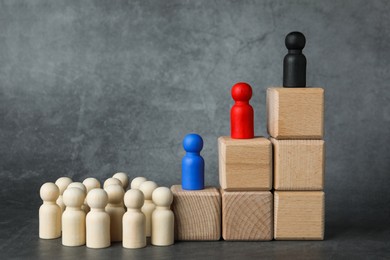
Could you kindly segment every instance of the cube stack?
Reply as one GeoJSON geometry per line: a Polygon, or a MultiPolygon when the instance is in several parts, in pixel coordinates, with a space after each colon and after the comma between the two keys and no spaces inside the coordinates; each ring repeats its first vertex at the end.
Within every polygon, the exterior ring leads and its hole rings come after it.
{"type": "Polygon", "coordinates": [[[269,139],[262,137],[255,137],[251,139],[232,139],[231,137],[223,136],[218,139],[219,151],[219,179],[221,188],[222,202],[222,236],[224,240],[240,240],[255,241],[272,240],[273,236],[273,196],[270,190],[272,189],[272,146],[269,139]]]}
{"type": "Polygon", "coordinates": [[[324,160],[325,155],[323,138],[324,128],[324,90],[320,88],[268,88],[267,93],[267,109],[268,131],[271,136],[270,140],[273,146],[274,164],[274,237],[277,240],[323,240],[324,236],[324,160]]]}

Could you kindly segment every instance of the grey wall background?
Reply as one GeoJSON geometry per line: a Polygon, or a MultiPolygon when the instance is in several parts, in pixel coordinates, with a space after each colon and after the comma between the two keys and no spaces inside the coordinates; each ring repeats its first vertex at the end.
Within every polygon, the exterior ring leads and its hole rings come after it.
{"type": "Polygon", "coordinates": [[[229,134],[229,110],[232,104],[230,89],[235,82],[245,81],[251,84],[254,90],[252,104],[255,110],[256,135],[266,135],[265,96],[267,87],[280,85],[282,81],[282,60],[285,54],[284,37],[289,31],[298,30],[306,34],[307,44],[304,52],[308,60],[308,85],[326,88],[326,194],[327,220],[329,224],[342,226],[351,223],[385,223],[390,215],[390,155],[389,151],[390,101],[389,85],[390,79],[390,4],[386,1],[97,1],[0,1],[0,165],[1,199],[10,206],[30,207],[36,211],[40,201],[38,193],[41,184],[67,175],[78,181],[93,176],[103,180],[118,171],[126,171],[131,177],[145,176],[167,186],[180,182],[180,165],[183,152],[180,142],[187,132],[198,132],[205,140],[203,155],[206,161],[206,184],[218,186],[217,137],[229,134]]]}

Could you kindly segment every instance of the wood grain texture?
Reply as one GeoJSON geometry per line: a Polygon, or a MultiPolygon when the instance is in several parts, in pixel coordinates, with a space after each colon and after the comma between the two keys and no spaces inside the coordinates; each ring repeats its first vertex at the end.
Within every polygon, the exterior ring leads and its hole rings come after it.
{"type": "Polygon", "coordinates": [[[181,185],[173,185],[171,188],[174,198],[172,208],[175,218],[175,239],[178,240],[219,240],[221,236],[221,195],[218,189],[214,187],[206,187],[202,190],[183,190],[181,185]]]}
{"type": "Polygon", "coordinates": [[[273,194],[269,191],[227,191],[221,190],[222,198],[222,237],[226,240],[245,240],[250,241],[273,240],[273,194]]]}
{"type": "Polygon", "coordinates": [[[270,190],[272,187],[272,146],[270,141],[263,137],[256,137],[252,139],[233,139],[227,136],[223,136],[218,139],[219,151],[219,179],[221,188],[228,191],[241,190],[270,190]]]}
{"type": "Polygon", "coordinates": [[[324,140],[278,140],[270,137],[270,139],[273,145],[274,159],[274,190],[323,190],[324,185],[325,145],[324,140]]]}
{"type": "Polygon", "coordinates": [[[274,191],[274,238],[277,240],[324,240],[324,214],[325,194],[321,191],[274,191]]]}
{"type": "Polygon", "coordinates": [[[273,137],[277,139],[322,139],[324,132],[324,90],[321,88],[267,88],[267,123],[268,133],[273,137]]]}

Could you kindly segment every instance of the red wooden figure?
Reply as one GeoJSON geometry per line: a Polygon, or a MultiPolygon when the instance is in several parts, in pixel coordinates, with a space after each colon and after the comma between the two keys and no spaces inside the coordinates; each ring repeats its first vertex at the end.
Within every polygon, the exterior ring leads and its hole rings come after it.
{"type": "Polygon", "coordinates": [[[249,139],[254,137],[254,111],[252,107],[249,103],[249,101],[252,96],[252,89],[250,85],[243,82],[239,82],[233,86],[231,91],[232,97],[235,101],[235,103],[231,109],[230,113],[231,125],[231,138],[238,139],[249,139]]]}

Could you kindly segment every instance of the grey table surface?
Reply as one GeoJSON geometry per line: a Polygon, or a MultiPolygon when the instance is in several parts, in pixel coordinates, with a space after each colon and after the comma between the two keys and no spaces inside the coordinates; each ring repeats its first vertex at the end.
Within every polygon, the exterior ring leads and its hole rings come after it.
{"type": "Polygon", "coordinates": [[[31,204],[17,203],[2,205],[0,215],[0,259],[106,259],[110,258],[117,259],[197,259],[205,258],[220,259],[252,259],[256,258],[285,259],[390,259],[390,227],[389,222],[364,221],[346,221],[342,223],[334,223],[327,221],[326,226],[326,236],[324,241],[280,241],[258,242],[219,241],[199,242],[177,241],[173,246],[165,247],[158,247],[148,244],[147,248],[132,250],[123,248],[121,243],[114,243],[107,249],[89,249],[84,246],[78,247],[66,247],[61,245],[61,239],[43,240],[38,238],[38,216],[39,200],[33,199],[31,204]]]}

